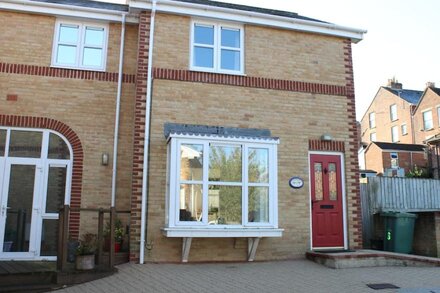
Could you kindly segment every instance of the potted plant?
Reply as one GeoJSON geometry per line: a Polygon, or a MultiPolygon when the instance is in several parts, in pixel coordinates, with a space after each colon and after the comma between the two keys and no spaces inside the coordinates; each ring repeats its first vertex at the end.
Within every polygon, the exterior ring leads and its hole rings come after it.
{"type": "MultiPolygon", "coordinates": [[[[114,233],[115,249],[115,253],[119,252],[120,251],[124,235],[124,230],[121,219],[116,219],[115,222],[114,233]]],[[[108,246],[109,248],[110,238],[110,224],[111,223],[107,222],[106,227],[104,231],[104,235],[107,248],[108,246]]]]}
{"type": "Polygon", "coordinates": [[[88,233],[83,234],[79,242],[79,245],[76,250],[77,257],[76,258],[76,270],[92,270],[95,266],[95,254],[97,246],[97,238],[96,234],[88,233]]]}

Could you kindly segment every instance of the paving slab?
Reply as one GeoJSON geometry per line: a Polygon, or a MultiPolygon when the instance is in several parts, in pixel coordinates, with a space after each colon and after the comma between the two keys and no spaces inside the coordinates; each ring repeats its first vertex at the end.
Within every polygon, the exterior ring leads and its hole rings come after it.
{"type": "Polygon", "coordinates": [[[440,269],[433,267],[381,267],[338,269],[332,269],[307,260],[300,260],[246,263],[175,264],[126,264],[118,266],[119,273],[106,278],[60,290],[60,292],[82,293],[87,292],[184,292],[192,293],[205,292],[213,293],[218,292],[292,292],[296,293],[331,292],[372,292],[389,293],[393,292],[416,293],[424,293],[433,288],[435,293],[440,293],[440,269]],[[374,284],[389,283],[395,285],[401,289],[388,289],[376,290],[369,288],[366,284],[374,284]]]}

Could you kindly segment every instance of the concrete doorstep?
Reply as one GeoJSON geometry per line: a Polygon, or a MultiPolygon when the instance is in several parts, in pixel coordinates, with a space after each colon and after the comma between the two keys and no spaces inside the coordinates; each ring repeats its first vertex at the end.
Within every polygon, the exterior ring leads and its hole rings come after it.
{"type": "Polygon", "coordinates": [[[389,252],[372,250],[356,250],[358,251],[346,252],[320,252],[310,251],[306,253],[306,258],[310,260],[328,267],[337,269],[350,268],[373,267],[396,266],[406,266],[429,267],[435,267],[440,266],[440,259],[437,258],[389,252]]]}

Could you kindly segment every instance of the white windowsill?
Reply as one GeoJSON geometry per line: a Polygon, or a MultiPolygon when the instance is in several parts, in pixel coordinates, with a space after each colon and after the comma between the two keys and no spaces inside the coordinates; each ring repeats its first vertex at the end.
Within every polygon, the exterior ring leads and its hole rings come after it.
{"type": "Polygon", "coordinates": [[[93,68],[85,67],[71,66],[63,65],[51,64],[50,67],[55,68],[66,69],[70,69],[84,71],[91,71],[102,72],[106,72],[106,69],[104,68],[93,68]]]}
{"type": "Polygon", "coordinates": [[[235,76],[247,76],[244,72],[238,71],[225,71],[212,69],[199,67],[191,67],[190,66],[189,71],[206,73],[221,74],[235,76]]]}
{"type": "Polygon", "coordinates": [[[276,228],[253,228],[255,227],[247,228],[230,228],[220,229],[189,227],[174,227],[172,228],[162,228],[162,233],[167,237],[179,237],[208,238],[216,238],[239,237],[282,237],[284,229],[276,228]]]}

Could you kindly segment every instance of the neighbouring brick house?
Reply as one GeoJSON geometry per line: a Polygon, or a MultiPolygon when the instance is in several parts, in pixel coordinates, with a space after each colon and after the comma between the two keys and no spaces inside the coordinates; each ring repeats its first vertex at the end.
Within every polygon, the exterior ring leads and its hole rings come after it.
{"type": "MultiPolygon", "coordinates": [[[[115,207],[120,210],[130,209],[130,217],[122,220],[130,226],[130,261],[227,261],[284,259],[300,256],[309,249],[359,248],[363,244],[358,181],[357,140],[351,44],[361,41],[364,31],[331,24],[292,13],[203,0],[155,1],[130,1],[127,6],[87,1],[11,1],[1,4],[0,23],[5,27],[20,28],[20,33],[13,29],[1,31],[0,96],[0,171],[3,213],[0,222],[0,259],[55,259],[57,206],[64,204],[77,208],[115,207]],[[24,228],[17,230],[18,217],[5,216],[8,204],[14,202],[14,210],[27,211],[24,228]],[[22,201],[12,201],[22,193],[22,201]],[[337,220],[328,221],[336,214],[337,220]]],[[[96,226],[96,217],[72,211],[68,228],[74,238],[96,226]]]]}
{"type": "Polygon", "coordinates": [[[390,79],[387,86],[380,87],[376,95],[361,120],[361,141],[368,144],[373,141],[400,143],[415,143],[413,135],[413,126],[411,118],[411,113],[417,105],[423,93],[422,91],[403,89],[402,84],[393,79],[390,79]]]}

